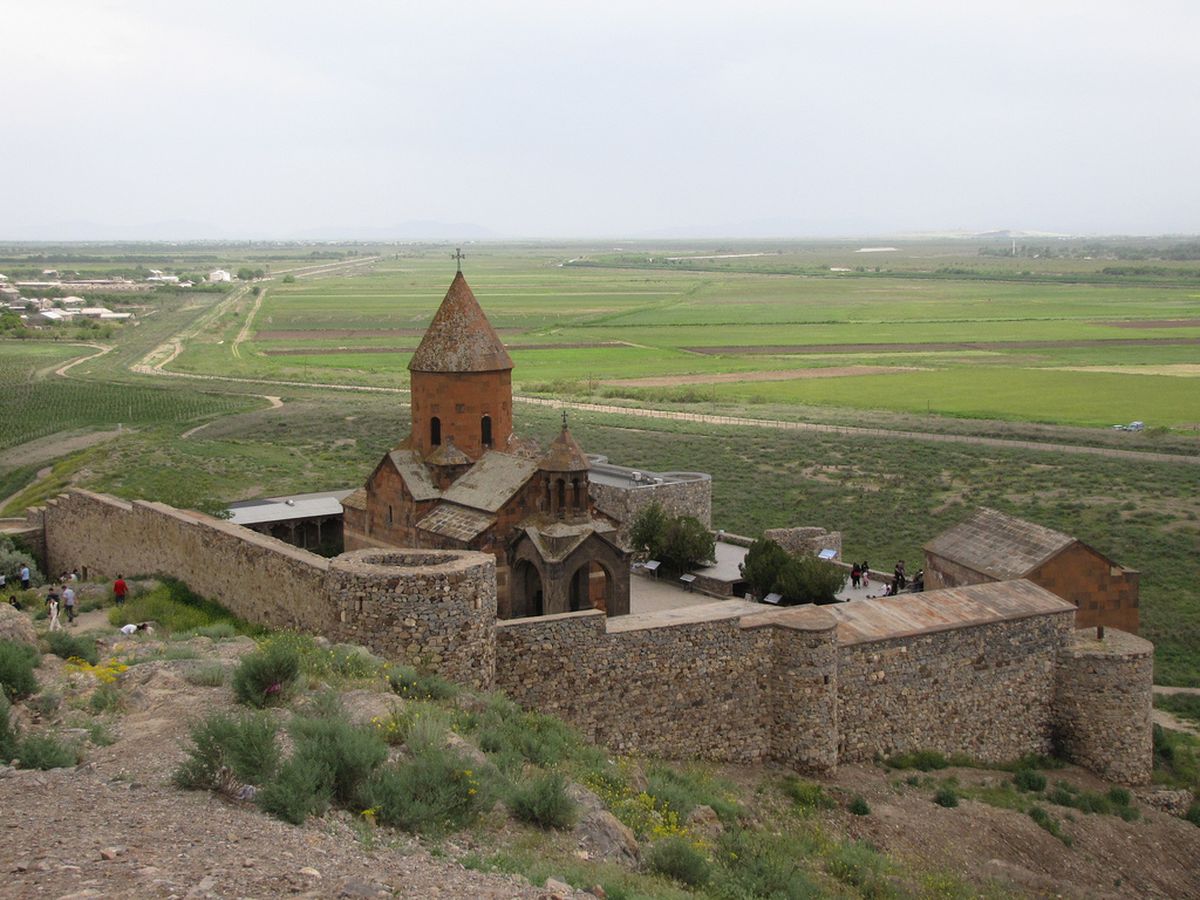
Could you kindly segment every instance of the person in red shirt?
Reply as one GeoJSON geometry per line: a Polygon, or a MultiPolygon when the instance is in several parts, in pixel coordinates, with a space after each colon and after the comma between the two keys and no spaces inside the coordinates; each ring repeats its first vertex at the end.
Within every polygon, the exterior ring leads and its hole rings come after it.
{"type": "Polygon", "coordinates": [[[117,606],[123,605],[128,591],[127,583],[123,580],[123,576],[119,574],[113,586],[113,592],[115,596],[117,606]]]}

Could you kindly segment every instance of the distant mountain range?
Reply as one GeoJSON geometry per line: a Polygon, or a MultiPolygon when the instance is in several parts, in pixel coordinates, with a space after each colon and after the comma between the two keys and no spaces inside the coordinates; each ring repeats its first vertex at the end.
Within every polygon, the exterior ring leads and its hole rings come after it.
{"type": "Polygon", "coordinates": [[[354,226],[310,228],[286,233],[267,234],[188,220],[170,220],[134,225],[119,225],[80,220],[73,220],[44,225],[24,225],[11,221],[0,225],[0,241],[110,241],[301,240],[391,241],[450,240],[462,239],[483,240],[499,237],[496,233],[485,227],[471,223],[450,223],[427,220],[413,220],[386,226],[354,226]]]}

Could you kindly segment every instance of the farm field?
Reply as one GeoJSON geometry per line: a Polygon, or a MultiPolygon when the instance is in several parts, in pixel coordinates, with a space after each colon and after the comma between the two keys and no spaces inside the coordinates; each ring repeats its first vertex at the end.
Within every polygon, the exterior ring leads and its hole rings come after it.
{"type": "MultiPolygon", "coordinates": [[[[959,256],[956,268],[973,276],[917,280],[912,269],[869,273],[770,275],[753,271],[703,272],[572,264],[571,249],[475,249],[468,254],[467,277],[515,359],[514,382],[519,390],[617,397],[660,403],[703,396],[739,404],[791,404],[1102,427],[1136,418],[1159,426],[1188,428],[1200,422],[1200,394],[1188,365],[1200,361],[1200,280],[1189,284],[1187,267],[1157,283],[1054,283],[978,279],[999,261],[959,256]],[[866,365],[887,371],[811,378],[809,369],[842,369],[866,365]],[[1139,366],[1174,366],[1148,378],[1139,366]],[[682,393],[670,390],[672,377],[695,389],[682,393]],[[1088,366],[1106,366],[1106,373],[1074,371],[1088,366]],[[778,374],[796,371],[795,381],[778,374]]],[[[232,354],[232,324],[192,343],[171,366],[179,371],[314,382],[402,387],[407,383],[406,365],[452,274],[440,252],[411,252],[382,259],[371,271],[349,277],[271,285],[237,357],[232,354]]],[[[943,247],[916,260],[946,264],[943,247]]],[[[1067,271],[1096,261],[1058,260],[1067,271]]],[[[767,256],[729,260],[750,267],[767,256]]],[[[845,249],[831,248],[827,260],[836,262],[845,249]]],[[[249,311],[240,309],[238,329],[249,311]]]]}

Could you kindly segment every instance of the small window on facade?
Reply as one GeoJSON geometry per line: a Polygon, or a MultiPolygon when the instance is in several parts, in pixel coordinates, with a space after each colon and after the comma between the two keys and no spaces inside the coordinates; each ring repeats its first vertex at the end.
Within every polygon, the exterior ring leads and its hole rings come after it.
{"type": "Polygon", "coordinates": [[[440,446],[441,442],[441,425],[439,416],[433,416],[430,422],[430,443],[435,446],[440,446]]]}
{"type": "Polygon", "coordinates": [[[566,483],[564,479],[558,479],[557,483],[558,491],[558,508],[561,513],[566,507],[566,483]]]}
{"type": "Polygon", "coordinates": [[[492,431],[492,421],[490,415],[483,415],[481,421],[481,440],[484,447],[491,447],[493,442],[492,431]]]}
{"type": "Polygon", "coordinates": [[[387,523],[389,527],[393,524],[393,507],[389,504],[387,515],[387,523]]]}

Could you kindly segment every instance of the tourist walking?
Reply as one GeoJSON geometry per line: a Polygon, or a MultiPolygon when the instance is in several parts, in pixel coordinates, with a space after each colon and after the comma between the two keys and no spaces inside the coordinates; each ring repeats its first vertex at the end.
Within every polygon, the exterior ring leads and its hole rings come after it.
{"type": "MultiPolygon", "coordinates": [[[[59,604],[57,598],[48,600],[48,604],[50,627],[51,632],[62,630],[61,624],[59,620],[59,604]]],[[[56,597],[52,593],[49,597],[56,597]]]]}
{"type": "Polygon", "coordinates": [[[898,592],[906,587],[907,583],[905,568],[905,564],[903,560],[899,560],[896,565],[894,571],[894,593],[898,592]]]}
{"type": "Polygon", "coordinates": [[[859,588],[861,579],[861,570],[858,563],[854,563],[852,567],[850,575],[851,579],[852,587],[856,589],[859,588]]]}
{"type": "Polygon", "coordinates": [[[73,625],[76,614],[76,596],[75,591],[69,585],[62,591],[62,599],[66,614],[68,623],[73,625]]]}
{"type": "Polygon", "coordinates": [[[128,592],[128,587],[121,574],[119,574],[113,585],[113,591],[117,606],[123,606],[128,592]]]}
{"type": "Polygon", "coordinates": [[[30,586],[31,577],[29,568],[27,564],[23,563],[20,569],[19,576],[22,586],[22,590],[29,590],[30,586]]]}
{"type": "Polygon", "coordinates": [[[870,585],[870,571],[869,562],[864,561],[861,566],[861,576],[862,586],[867,589],[870,585]]]}

